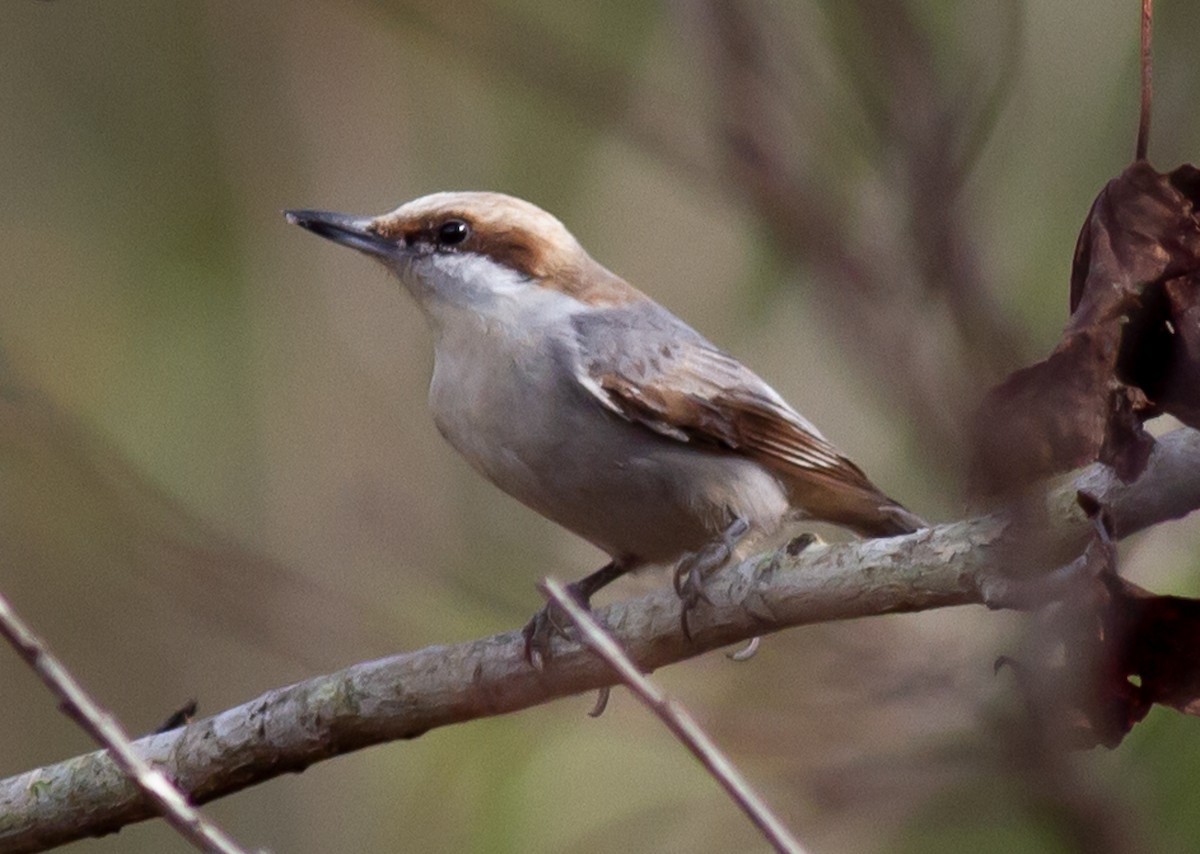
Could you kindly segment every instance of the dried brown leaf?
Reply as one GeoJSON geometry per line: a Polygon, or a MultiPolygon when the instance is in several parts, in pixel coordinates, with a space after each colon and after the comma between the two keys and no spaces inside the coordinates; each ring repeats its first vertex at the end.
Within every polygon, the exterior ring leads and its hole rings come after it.
{"type": "Polygon", "coordinates": [[[1140,679],[1139,700],[1147,705],[1159,703],[1193,715],[1200,714],[1200,625],[1200,600],[1185,597],[1156,595],[1121,580],[1110,607],[1115,631],[1122,640],[1117,670],[1124,682],[1132,676],[1140,679]]]}
{"type": "Polygon", "coordinates": [[[1112,465],[1125,480],[1141,472],[1154,442],[1141,425],[1164,410],[1192,425],[1200,425],[1200,221],[1200,171],[1186,165],[1164,176],[1140,160],[1106,186],[1094,203],[1076,245],[1070,293],[1071,316],[1058,346],[1048,359],[1013,373],[986,397],[977,419],[972,485],[986,495],[1006,491],[1034,480],[1099,459],[1112,465]]]}
{"type": "Polygon", "coordinates": [[[1200,599],[1155,595],[1119,577],[1111,519],[1102,505],[1081,492],[1080,504],[1095,524],[1095,535],[1082,556],[1070,565],[1074,592],[1044,614],[1041,649],[1062,651],[1031,668],[1002,656],[998,663],[1012,664],[1026,695],[1042,722],[1050,725],[1062,744],[1075,748],[1118,745],[1135,724],[1142,720],[1156,702],[1189,714],[1200,714],[1200,599]]]}

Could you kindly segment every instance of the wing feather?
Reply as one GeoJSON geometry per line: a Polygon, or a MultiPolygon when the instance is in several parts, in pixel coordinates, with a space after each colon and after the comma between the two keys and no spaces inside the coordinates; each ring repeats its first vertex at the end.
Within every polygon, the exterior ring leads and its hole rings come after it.
{"type": "Polygon", "coordinates": [[[633,422],[677,441],[716,444],[751,457],[785,475],[796,476],[816,472],[842,483],[876,491],[864,474],[758,376],[659,306],[643,304],[581,315],[574,321],[579,340],[578,368],[580,383],[608,409],[633,422]]]}

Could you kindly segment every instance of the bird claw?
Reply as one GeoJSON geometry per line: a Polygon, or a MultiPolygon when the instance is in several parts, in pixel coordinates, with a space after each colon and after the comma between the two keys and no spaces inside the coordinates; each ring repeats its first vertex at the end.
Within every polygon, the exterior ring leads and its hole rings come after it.
{"type": "Polygon", "coordinates": [[[761,642],[761,638],[756,636],[750,639],[742,649],[726,653],[726,657],[731,660],[739,663],[747,661],[753,657],[757,652],[761,642]]]}
{"type": "Polygon", "coordinates": [[[550,655],[550,647],[554,637],[569,638],[568,632],[562,621],[563,615],[561,609],[554,602],[549,602],[538,610],[523,628],[522,633],[524,641],[524,659],[535,669],[542,670],[550,655]]]}
{"type": "Polygon", "coordinates": [[[692,637],[688,620],[688,616],[698,603],[702,601],[710,605],[714,604],[704,588],[704,574],[698,562],[685,561],[685,565],[681,565],[676,571],[674,583],[676,592],[681,602],[681,629],[684,636],[690,642],[692,637]]]}
{"type": "Polygon", "coordinates": [[[749,522],[738,516],[726,529],[718,540],[687,556],[676,566],[673,576],[673,586],[681,602],[681,630],[686,640],[691,641],[692,637],[687,615],[701,601],[712,606],[712,601],[705,589],[705,582],[708,575],[725,564],[732,557],[735,545],[749,530],[749,522]]]}
{"type": "Polygon", "coordinates": [[[603,714],[607,707],[610,698],[611,690],[609,686],[605,686],[598,689],[596,699],[592,709],[588,712],[588,716],[592,718],[598,718],[603,714]]]}
{"type": "MultiPolygon", "coordinates": [[[[555,635],[568,640],[570,636],[564,622],[562,609],[555,603],[551,601],[537,611],[521,631],[524,641],[524,657],[528,664],[539,671],[543,670],[546,662],[550,657],[550,646],[555,635]]],[[[598,689],[596,699],[592,708],[588,713],[589,717],[599,718],[607,708],[611,692],[607,685],[598,689]]],[[[569,595],[584,608],[590,611],[590,605],[579,584],[569,584],[566,588],[569,595]]]]}
{"type": "MultiPolygon", "coordinates": [[[[549,602],[536,613],[522,629],[522,635],[524,639],[524,657],[528,664],[538,671],[542,671],[550,656],[550,644],[555,636],[569,639],[569,635],[559,618],[563,613],[553,602],[549,602]]],[[[606,709],[610,698],[610,688],[605,686],[598,689],[596,699],[592,708],[588,713],[589,717],[596,718],[600,717],[606,709]]],[[[583,599],[580,595],[568,585],[568,592],[577,600],[583,599]]],[[[587,603],[581,601],[582,606],[590,608],[587,603]]]]}

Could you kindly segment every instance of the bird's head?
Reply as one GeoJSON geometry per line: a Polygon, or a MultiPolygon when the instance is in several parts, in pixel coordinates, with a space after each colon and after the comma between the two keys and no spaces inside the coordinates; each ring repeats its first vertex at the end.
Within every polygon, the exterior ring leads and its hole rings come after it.
{"type": "Polygon", "coordinates": [[[391,269],[429,312],[458,307],[482,311],[502,300],[528,300],[545,291],[555,292],[589,306],[619,305],[642,297],[639,292],[593,260],[559,220],[533,204],[508,195],[486,192],[441,192],[413,200],[388,213],[374,217],[359,217],[316,210],[296,210],[284,212],[289,222],[375,258],[391,269]]]}

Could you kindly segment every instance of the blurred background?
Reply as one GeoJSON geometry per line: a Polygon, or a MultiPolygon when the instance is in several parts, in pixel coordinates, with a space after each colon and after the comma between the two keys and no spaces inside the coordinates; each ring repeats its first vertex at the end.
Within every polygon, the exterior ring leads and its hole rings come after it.
{"type": "MultiPolygon", "coordinates": [[[[496,189],[528,198],[558,215],[600,261],[642,288],[758,371],[893,495],[935,522],[962,516],[963,421],[991,383],[1050,350],[1065,320],[1071,249],[1093,196],[1132,158],[1137,115],[1137,2],[935,2],[512,2],[8,0],[0,29],[0,588],[132,732],[148,732],[192,696],[210,714],[292,681],[380,655],[517,628],[540,605],[533,581],[547,573],[575,579],[600,566],[601,555],[484,484],[439,438],[423,405],[432,355],[423,319],[380,267],[284,224],[282,208],[311,207],[375,214],[436,189],[496,189]]],[[[806,628],[771,637],[747,665],[712,655],[659,673],[814,852],[1191,850],[1200,849],[1200,722],[1157,708],[1117,751],[1062,756],[1039,748],[1010,675],[992,676],[993,659],[1021,648],[1023,618],[971,608],[806,628]]],[[[604,718],[588,719],[589,696],[345,756],[219,801],[208,808],[244,845],[280,851],[759,851],[766,846],[713,782],[633,700],[619,690],[604,718]]],[[[1200,5],[1162,0],[1157,11],[1153,162],[1163,170],[1200,156],[1200,5]]],[[[15,656],[0,649],[0,776],[92,749],[15,656]]],[[[1200,525],[1190,519],[1125,543],[1123,572],[1160,593],[1200,594],[1200,525]]],[[[79,852],[187,850],[160,822],[70,847],[79,852]]],[[[653,575],[613,585],[611,599],[663,581],[653,575]]]]}

